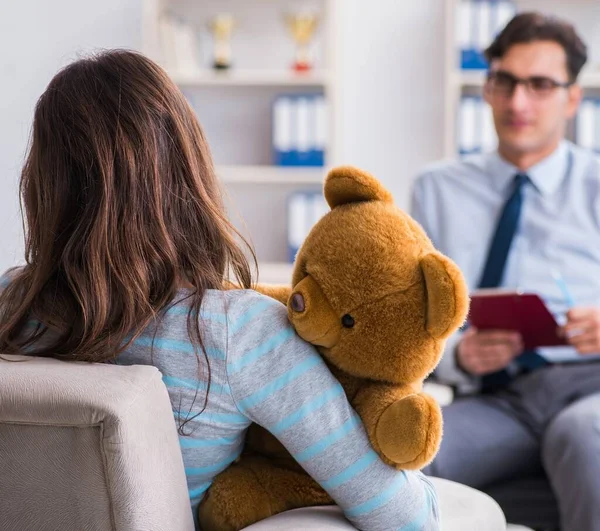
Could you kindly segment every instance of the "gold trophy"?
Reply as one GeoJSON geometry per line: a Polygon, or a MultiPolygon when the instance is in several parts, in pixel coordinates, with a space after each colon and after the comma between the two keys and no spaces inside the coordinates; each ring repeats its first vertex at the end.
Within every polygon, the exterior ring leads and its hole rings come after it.
{"type": "Polygon", "coordinates": [[[298,72],[305,72],[313,69],[313,63],[310,45],[319,21],[317,13],[313,12],[298,12],[286,15],[286,23],[296,43],[297,47],[295,61],[292,68],[298,72]]]}
{"type": "Polygon", "coordinates": [[[209,27],[212,31],[214,39],[214,54],[213,67],[218,70],[225,70],[231,67],[232,52],[231,41],[232,33],[236,26],[236,22],[233,16],[227,13],[220,13],[209,22],[209,27]]]}

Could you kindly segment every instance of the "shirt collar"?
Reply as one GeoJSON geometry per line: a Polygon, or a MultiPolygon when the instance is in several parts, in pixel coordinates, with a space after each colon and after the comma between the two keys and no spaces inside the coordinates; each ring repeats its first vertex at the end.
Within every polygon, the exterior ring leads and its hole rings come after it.
{"type": "MultiPolygon", "coordinates": [[[[569,158],[569,149],[567,141],[562,141],[556,150],[551,154],[525,172],[535,187],[544,195],[550,195],[557,189],[565,177],[568,170],[569,158]]],[[[518,173],[522,173],[519,169],[501,157],[496,150],[491,156],[488,166],[488,173],[492,180],[492,185],[500,192],[505,191],[510,185],[518,173]]]]}

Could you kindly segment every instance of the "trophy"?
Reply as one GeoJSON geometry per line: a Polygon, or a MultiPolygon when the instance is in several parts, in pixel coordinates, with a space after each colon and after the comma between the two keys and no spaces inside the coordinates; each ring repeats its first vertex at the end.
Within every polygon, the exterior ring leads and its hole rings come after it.
{"type": "Polygon", "coordinates": [[[233,31],[236,26],[236,23],[232,15],[227,13],[218,14],[218,15],[210,21],[209,26],[213,34],[214,40],[214,52],[213,67],[218,70],[228,70],[231,66],[231,58],[232,54],[231,45],[231,38],[233,31]]]}
{"type": "Polygon", "coordinates": [[[312,56],[310,46],[313,36],[318,25],[318,15],[314,12],[299,12],[286,15],[285,19],[288,27],[296,43],[296,55],[293,69],[299,72],[305,72],[311,70],[313,66],[312,56]]]}

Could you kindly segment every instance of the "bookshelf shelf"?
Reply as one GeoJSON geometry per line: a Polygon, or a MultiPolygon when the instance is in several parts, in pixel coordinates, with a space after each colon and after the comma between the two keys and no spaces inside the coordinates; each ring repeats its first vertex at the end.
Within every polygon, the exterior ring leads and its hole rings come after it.
{"type": "Polygon", "coordinates": [[[328,84],[328,74],[324,71],[319,71],[303,74],[297,74],[292,71],[280,70],[257,70],[234,70],[223,72],[217,72],[208,70],[196,73],[175,72],[169,72],[171,78],[179,85],[183,87],[218,87],[222,86],[233,87],[314,87],[325,88],[328,84]]]}
{"type": "Polygon", "coordinates": [[[282,262],[259,262],[258,266],[259,268],[259,282],[271,284],[291,284],[292,273],[294,264],[282,262]]]}
{"type": "Polygon", "coordinates": [[[475,88],[483,87],[485,80],[486,75],[485,71],[456,71],[453,80],[454,84],[460,87],[477,87],[475,88]]]}
{"type": "Polygon", "coordinates": [[[223,165],[216,168],[216,172],[221,181],[225,183],[284,184],[322,184],[326,173],[327,169],[322,167],[285,167],[262,165],[223,165]]]}

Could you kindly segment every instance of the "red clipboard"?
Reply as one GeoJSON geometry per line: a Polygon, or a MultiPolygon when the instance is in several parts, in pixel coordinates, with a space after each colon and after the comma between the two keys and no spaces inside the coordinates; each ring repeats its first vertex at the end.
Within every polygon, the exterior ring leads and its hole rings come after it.
{"type": "Polygon", "coordinates": [[[557,334],[558,323],[543,301],[537,294],[512,291],[489,289],[491,290],[480,290],[472,293],[469,314],[469,323],[480,330],[512,330],[520,332],[526,350],[539,347],[565,345],[567,341],[557,334]]]}

